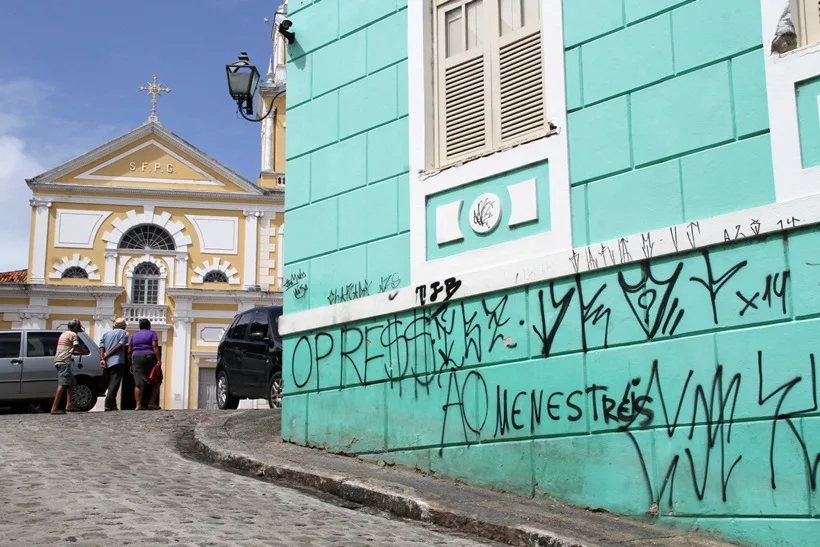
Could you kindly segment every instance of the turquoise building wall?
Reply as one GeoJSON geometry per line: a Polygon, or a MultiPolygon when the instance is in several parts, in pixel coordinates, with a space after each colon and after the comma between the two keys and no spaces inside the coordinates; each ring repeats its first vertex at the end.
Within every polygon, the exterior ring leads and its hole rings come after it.
{"type": "MultiPolygon", "coordinates": [[[[597,245],[594,270],[463,298],[455,276],[437,302],[424,301],[409,310],[301,329],[285,336],[283,436],[288,441],[405,465],[489,488],[595,507],[665,525],[718,531],[733,540],[759,545],[807,545],[815,541],[819,503],[816,485],[820,445],[820,414],[815,356],[820,355],[820,232],[795,217],[754,218],[726,228],[724,242],[699,249],[700,221],[777,202],[769,119],[761,0],[563,0],[563,13],[572,242],[582,256],[597,245]],[[651,240],[643,243],[644,256],[600,243],[667,228],[677,253],[654,259],[651,240]],[[760,226],[780,222],[777,234],[760,226]]],[[[284,276],[295,281],[285,295],[286,316],[328,308],[328,315],[344,319],[343,305],[383,293],[411,292],[410,255],[408,77],[408,28],[407,0],[290,0],[289,9],[298,41],[289,47],[287,243],[284,276]]],[[[534,223],[477,236],[460,216],[463,240],[439,246],[435,239],[436,206],[459,199],[469,203],[480,194],[535,178],[542,213],[550,210],[548,162],[539,162],[428,196],[424,211],[426,259],[448,258],[560,227],[545,213],[534,223]]],[[[817,96],[813,79],[796,88],[804,167],[816,166],[817,96]]]]}
{"type": "Polygon", "coordinates": [[[288,175],[297,181],[287,201],[288,229],[297,234],[287,248],[285,277],[303,278],[285,296],[289,312],[333,304],[409,284],[409,218],[406,195],[408,191],[407,20],[406,0],[350,1],[324,0],[318,2],[290,1],[289,16],[300,28],[299,41],[288,49],[288,133],[286,143],[288,175]],[[295,291],[296,287],[309,287],[305,292],[295,291]]]}

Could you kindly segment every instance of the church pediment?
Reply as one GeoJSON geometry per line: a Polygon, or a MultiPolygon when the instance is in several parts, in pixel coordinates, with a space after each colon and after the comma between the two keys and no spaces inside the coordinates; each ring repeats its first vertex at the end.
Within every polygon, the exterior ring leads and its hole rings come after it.
{"type": "Polygon", "coordinates": [[[54,184],[115,189],[119,188],[192,192],[220,192],[262,194],[258,187],[211,158],[157,123],[150,122],[78,158],[27,181],[32,187],[54,184]]]}
{"type": "Polygon", "coordinates": [[[150,139],[113,157],[73,177],[76,179],[98,181],[148,183],[169,183],[212,186],[226,186],[208,173],[167,146],[154,139],[150,139]]]}

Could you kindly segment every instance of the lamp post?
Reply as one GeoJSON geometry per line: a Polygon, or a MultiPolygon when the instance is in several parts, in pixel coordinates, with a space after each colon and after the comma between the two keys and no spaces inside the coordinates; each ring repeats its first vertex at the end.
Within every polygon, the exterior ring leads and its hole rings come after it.
{"type": "MultiPolygon", "coordinates": [[[[241,52],[238,61],[226,65],[226,70],[230,95],[234,101],[236,101],[239,114],[245,119],[252,122],[261,122],[270,115],[273,109],[269,109],[265,115],[261,117],[256,116],[252,118],[248,116],[253,116],[253,108],[254,96],[256,92],[260,76],[259,72],[255,66],[251,63],[246,52],[241,52]]],[[[282,93],[281,91],[274,98],[274,100],[282,93]]]]}

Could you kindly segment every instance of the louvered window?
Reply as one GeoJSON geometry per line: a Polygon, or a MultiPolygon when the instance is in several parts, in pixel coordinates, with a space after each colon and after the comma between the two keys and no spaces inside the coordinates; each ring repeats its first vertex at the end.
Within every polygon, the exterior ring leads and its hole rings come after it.
{"type": "Polygon", "coordinates": [[[797,25],[798,33],[801,46],[809,45],[820,42],[820,0],[797,0],[799,14],[797,18],[797,25]]]}
{"type": "Polygon", "coordinates": [[[436,72],[437,162],[439,166],[445,166],[544,135],[546,130],[544,93],[543,52],[541,25],[541,0],[437,0],[436,23],[436,72]]]}

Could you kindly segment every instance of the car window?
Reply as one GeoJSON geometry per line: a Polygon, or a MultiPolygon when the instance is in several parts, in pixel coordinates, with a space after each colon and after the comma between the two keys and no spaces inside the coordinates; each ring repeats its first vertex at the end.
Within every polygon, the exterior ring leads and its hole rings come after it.
{"type": "Polygon", "coordinates": [[[268,313],[267,310],[257,310],[250,328],[250,334],[261,333],[263,337],[268,337],[269,333],[268,329],[269,325],[268,313]]]}
{"type": "Polygon", "coordinates": [[[240,316],[236,323],[231,330],[230,338],[234,339],[243,340],[245,339],[247,331],[252,319],[254,312],[246,313],[240,316]]]}
{"type": "Polygon", "coordinates": [[[90,354],[90,348],[96,347],[93,341],[88,337],[87,333],[83,333],[78,336],[78,341],[81,347],[81,349],[90,354]]]}
{"type": "Polygon", "coordinates": [[[227,339],[232,338],[233,330],[235,326],[238,322],[240,315],[237,314],[233,319],[232,323],[227,327],[223,334],[223,339],[227,339]]]}
{"type": "Polygon", "coordinates": [[[55,355],[60,332],[27,332],[26,357],[52,357],[55,355]]]}
{"type": "Polygon", "coordinates": [[[17,332],[18,333],[0,333],[0,358],[15,358],[20,356],[21,333],[17,332]]]}

